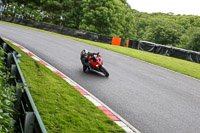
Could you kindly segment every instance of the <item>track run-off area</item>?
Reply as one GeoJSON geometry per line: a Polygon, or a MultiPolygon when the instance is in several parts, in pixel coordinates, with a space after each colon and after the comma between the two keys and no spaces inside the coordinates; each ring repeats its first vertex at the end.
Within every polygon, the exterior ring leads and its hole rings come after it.
{"type": "Polygon", "coordinates": [[[161,67],[130,57],[94,46],[59,36],[39,31],[21,27],[0,22],[0,35],[21,45],[29,50],[45,61],[50,64],[75,81],[108,106],[141,132],[144,133],[196,133],[200,131],[200,80],[195,79],[161,67]],[[100,52],[106,68],[110,74],[109,79],[100,74],[95,72],[82,72],[82,65],[80,59],[80,51],[87,48],[91,52],[100,52]]]}

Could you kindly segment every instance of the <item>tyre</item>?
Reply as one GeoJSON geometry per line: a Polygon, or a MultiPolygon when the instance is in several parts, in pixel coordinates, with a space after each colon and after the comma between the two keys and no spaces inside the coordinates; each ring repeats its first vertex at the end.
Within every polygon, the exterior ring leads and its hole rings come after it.
{"type": "Polygon", "coordinates": [[[108,71],[103,67],[102,66],[101,70],[104,74],[107,78],[109,75],[108,71]]]}

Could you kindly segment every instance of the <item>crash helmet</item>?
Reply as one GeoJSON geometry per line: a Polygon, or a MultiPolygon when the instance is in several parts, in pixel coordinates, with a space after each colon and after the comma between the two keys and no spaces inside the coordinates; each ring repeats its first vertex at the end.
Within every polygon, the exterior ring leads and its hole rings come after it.
{"type": "Polygon", "coordinates": [[[89,50],[85,49],[81,51],[81,56],[87,57],[88,55],[88,51],[89,50]]]}

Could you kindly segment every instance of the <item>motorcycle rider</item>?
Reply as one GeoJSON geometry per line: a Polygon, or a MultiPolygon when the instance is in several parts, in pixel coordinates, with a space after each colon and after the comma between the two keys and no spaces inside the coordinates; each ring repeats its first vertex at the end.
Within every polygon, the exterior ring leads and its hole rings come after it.
{"type": "Polygon", "coordinates": [[[92,53],[87,51],[89,50],[85,49],[81,51],[81,57],[80,58],[83,65],[83,71],[85,72],[89,65],[88,58],[93,55],[99,55],[99,51],[98,53],[92,53]]]}

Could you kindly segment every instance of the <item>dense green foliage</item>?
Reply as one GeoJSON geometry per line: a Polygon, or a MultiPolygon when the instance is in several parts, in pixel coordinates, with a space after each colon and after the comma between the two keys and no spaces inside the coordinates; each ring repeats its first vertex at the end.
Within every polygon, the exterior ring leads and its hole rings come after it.
{"type": "Polygon", "coordinates": [[[41,22],[45,22],[58,25],[63,25],[67,27],[90,31],[95,32],[99,34],[106,35],[116,36],[129,38],[135,35],[134,25],[134,21],[132,11],[130,7],[126,2],[126,0],[94,0],[53,0],[55,1],[49,0],[34,1],[20,0],[4,0],[6,4],[6,14],[14,15],[19,14],[23,15],[26,19],[30,19],[35,20],[41,22]]]}
{"type": "Polygon", "coordinates": [[[15,94],[14,92],[15,88],[9,84],[9,80],[10,76],[9,75],[6,71],[6,69],[7,69],[3,63],[4,61],[4,54],[3,50],[0,49],[0,132],[7,132],[11,133],[14,132],[14,126],[15,122],[14,118],[15,114],[14,107],[15,94]]]}
{"type": "Polygon", "coordinates": [[[165,45],[169,45],[183,48],[198,51],[200,51],[200,42],[199,40],[200,36],[199,32],[200,26],[200,16],[186,15],[175,15],[171,13],[166,14],[164,13],[151,13],[153,14],[142,13],[135,10],[134,12],[135,16],[136,23],[135,27],[137,32],[136,40],[144,40],[156,43],[165,45]]]}
{"type": "Polygon", "coordinates": [[[144,40],[165,45],[169,45],[197,51],[200,51],[200,45],[199,41],[200,35],[198,31],[200,27],[200,16],[186,15],[175,15],[172,13],[154,13],[150,14],[131,9],[130,5],[124,0],[58,0],[33,0],[29,1],[25,0],[3,0],[6,4],[6,10],[5,14],[13,15],[16,14],[21,14],[27,19],[31,19],[36,21],[49,23],[68,27],[77,29],[91,31],[103,35],[113,36],[117,37],[121,37],[127,39],[144,40]]]}

